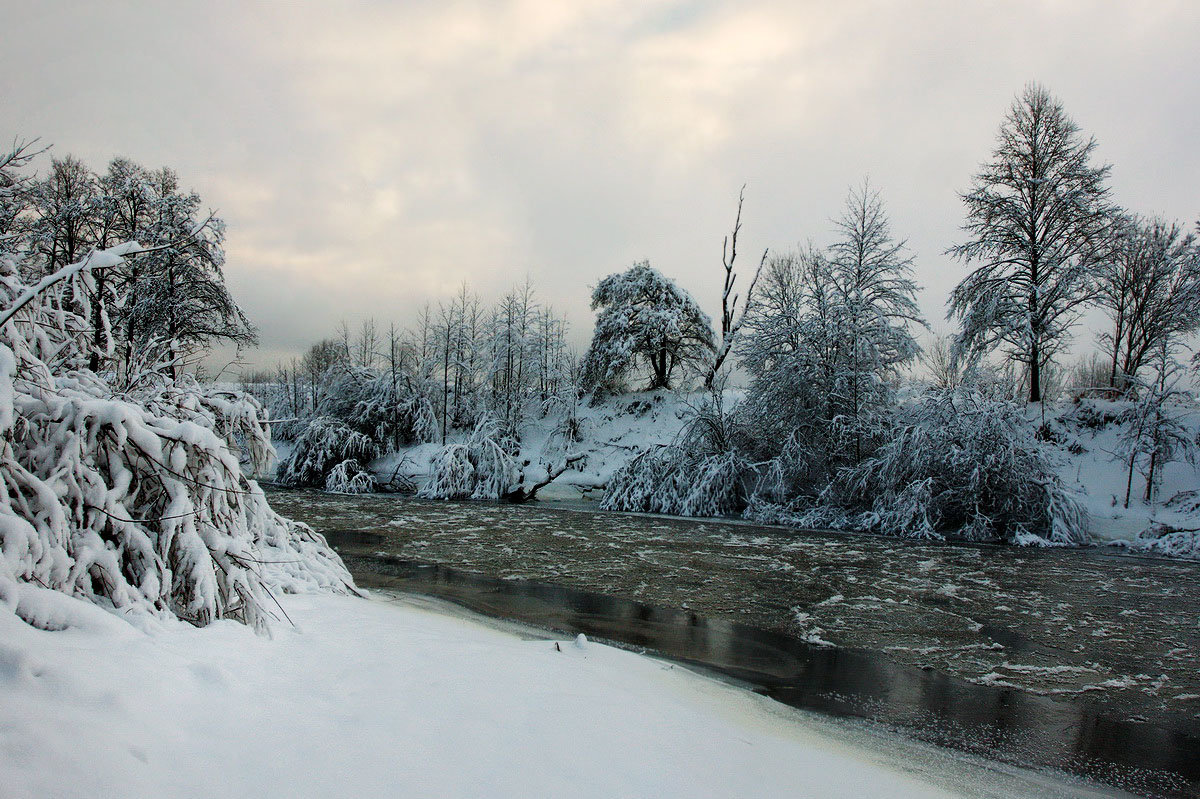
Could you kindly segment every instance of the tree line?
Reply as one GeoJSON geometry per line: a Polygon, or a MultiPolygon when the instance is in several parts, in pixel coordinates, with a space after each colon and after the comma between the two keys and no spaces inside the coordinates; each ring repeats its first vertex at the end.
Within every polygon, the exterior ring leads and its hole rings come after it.
{"type": "MultiPolygon", "coordinates": [[[[177,173],[168,167],[149,169],[127,158],[114,158],[103,172],[94,172],[76,157],[51,158],[44,176],[13,178],[0,204],[0,238],[10,250],[22,253],[22,278],[34,283],[96,250],[105,250],[123,242],[139,242],[147,252],[110,269],[95,271],[87,300],[89,313],[82,323],[90,339],[88,366],[94,372],[112,370],[128,376],[159,362],[174,376],[195,365],[214,343],[225,341],[243,346],[255,343],[257,333],[228,291],[223,277],[225,223],[204,210],[198,193],[182,188],[177,173]]],[[[42,153],[32,143],[16,147],[10,157],[23,165],[42,153]]]]}
{"type": "MultiPolygon", "coordinates": [[[[576,428],[578,404],[635,389],[706,388],[708,396],[675,446],[639,455],[610,485],[604,502],[611,508],[708,515],[748,511],[765,518],[803,518],[807,523],[891,525],[894,531],[968,530],[973,537],[1016,538],[1034,529],[1079,541],[1082,517],[1041,456],[1037,439],[1054,435],[1047,427],[1028,431],[1008,403],[1019,395],[1040,404],[1060,379],[1062,355],[1083,312],[1099,308],[1108,319],[1096,342],[1102,354],[1079,366],[1073,380],[1080,388],[1141,401],[1136,435],[1121,456],[1148,465],[1147,495],[1156,469],[1179,437],[1165,410],[1168,398],[1179,399],[1177,358],[1187,337],[1200,328],[1200,247],[1182,225],[1123,209],[1112,199],[1108,166],[1095,163],[1095,147],[1046,88],[1031,83],[1015,98],[999,129],[994,149],[963,193],[963,240],[948,250],[968,271],[952,293],[948,313],[958,330],[923,353],[915,334],[928,325],[918,310],[913,253],[893,231],[880,191],[866,181],[849,191],[831,243],[765,253],[744,273],[737,263],[743,199],[721,253],[721,309],[716,323],[684,289],[644,261],[600,281],[590,295],[596,318],[590,345],[578,359],[565,346],[565,322],[537,303],[528,281],[486,308],[465,286],[453,300],[423,310],[410,330],[380,332],[370,320],[353,333],[346,325],[276,377],[293,416],[329,415],[348,369],[362,370],[352,384],[378,383],[393,407],[422,407],[380,436],[377,421],[343,414],[346,427],[378,442],[431,441],[448,447],[457,430],[516,458],[526,421],[555,408],[576,428]],[[973,485],[960,484],[939,450],[960,446],[962,438],[974,456],[1005,472],[973,485]],[[901,377],[922,359],[931,373],[935,393],[900,403],[901,377]],[[749,380],[739,401],[729,406],[723,388],[735,368],[749,380]],[[878,497],[891,497],[891,505],[868,511],[878,497]],[[973,426],[946,421],[959,411],[973,426]],[[1036,498],[1032,505],[1012,498],[1023,492],[1036,498]],[[924,485],[924,496],[908,491],[908,483],[924,485]]],[[[484,468],[464,455],[442,475],[458,496],[477,494],[459,473],[484,468]]],[[[475,450],[496,463],[495,451],[479,442],[475,450]]]]}

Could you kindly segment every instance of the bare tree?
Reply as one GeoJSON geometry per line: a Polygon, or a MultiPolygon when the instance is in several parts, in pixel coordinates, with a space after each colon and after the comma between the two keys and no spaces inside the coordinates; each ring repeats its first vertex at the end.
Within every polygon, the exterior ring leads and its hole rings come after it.
{"type": "Polygon", "coordinates": [[[924,348],[921,359],[928,370],[935,389],[952,389],[962,381],[963,373],[962,365],[954,356],[954,337],[950,335],[939,335],[934,337],[928,347],[924,348]]]}
{"type": "Polygon", "coordinates": [[[360,327],[355,345],[356,363],[363,368],[373,368],[378,355],[379,337],[377,326],[374,318],[369,318],[360,322],[360,327]]]}
{"type": "Polygon", "coordinates": [[[1200,257],[1194,235],[1186,234],[1177,223],[1131,217],[1121,221],[1112,258],[1102,264],[1099,273],[1097,301],[1110,318],[1110,329],[1099,337],[1110,357],[1109,385],[1122,390],[1134,380],[1149,357],[1164,341],[1169,343],[1200,328],[1200,257]]]}
{"type": "Polygon", "coordinates": [[[967,265],[979,264],[951,294],[949,315],[961,319],[960,354],[975,359],[998,347],[1006,348],[1010,358],[1028,366],[1030,402],[1042,401],[1041,370],[1063,343],[1079,309],[1094,293],[1093,269],[1108,257],[1113,209],[1106,184],[1110,167],[1091,165],[1095,139],[1081,139],[1078,127],[1067,115],[1061,103],[1044,88],[1031,83],[1014,102],[1001,127],[992,159],[975,176],[972,189],[961,196],[968,210],[964,229],[971,239],[948,250],[967,265]]]}
{"type": "Polygon", "coordinates": [[[739,192],[735,223],[731,234],[725,237],[722,248],[722,263],[724,271],[720,338],[715,350],[712,366],[705,378],[705,387],[711,389],[718,373],[729,355],[734,345],[735,339],[745,320],[747,311],[753,303],[753,294],[769,252],[765,248],[748,288],[740,310],[738,308],[738,295],[732,293],[737,276],[734,270],[736,261],[738,236],[741,228],[741,214],[743,205],[745,185],[739,192]]]}

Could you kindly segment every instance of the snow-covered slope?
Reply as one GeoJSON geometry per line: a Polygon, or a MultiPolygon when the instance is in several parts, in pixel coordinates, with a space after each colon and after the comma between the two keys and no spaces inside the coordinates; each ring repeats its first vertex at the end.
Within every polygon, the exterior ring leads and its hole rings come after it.
{"type": "Polygon", "coordinates": [[[315,595],[283,597],[283,606],[300,629],[280,629],[272,641],[228,620],[199,629],[175,622],[146,633],[95,607],[58,594],[59,601],[72,604],[73,627],[53,633],[36,629],[0,611],[0,793],[7,797],[311,797],[350,796],[459,797],[900,797],[1074,795],[1073,791],[970,763],[927,747],[808,718],[751,694],[652,659],[588,642],[523,637],[412,604],[315,595]]]}
{"type": "MultiPolygon", "coordinates": [[[[562,413],[529,420],[525,428],[517,461],[523,468],[526,484],[535,483],[546,477],[546,471],[562,464],[567,454],[583,456],[549,486],[538,493],[540,498],[588,498],[592,489],[605,485],[614,471],[647,447],[672,443],[681,428],[690,406],[700,403],[706,396],[662,391],[627,394],[608,398],[594,406],[582,402],[577,410],[579,441],[567,442],[562,434],[563,422],[562,413]]],[[[372,464],[374,471],[384,479],[396,472],[420,483],[428,474],[430,458],[439,451],[439,446],[426,444],[387,455],[372,464]]],[[[600,500],[598,492],[589,498],[600,500]]]]}
{"type": "MultiPolygon", "coordinates": [[[[1130,541],[1162,524],[1174,528],[1200,528],[1200,497],[1188,502],[1183,494],[1200,489],[1200,474],[1195,465],[1182,461],[1167,463],[1162,470],[1162,479],[1153,502],[1144,501],[1146,482],[1142,473],[1135,468],[1130,487],[1128,462],[1119,456],[1123,426],[1117,419],[1124,407],[1121,403],[1091,399],[1078,405],[1066,402],[1054,408],[1055,429],[1063,439],[1059,443],[1062,453],[1059,475],[1080,494],[1089,515],[1089,532],[1096,542],[1130,541]],[[1131,488],[1128,509],[1124,505],[1127,488],[1131,488]]],[[[1200,414],[1190,413],[1182,417],[1194,436],[1200,429],[1200,414]]],[[[1200,556],[1200,547],[1189,552],[1158,552],[1164,554],[1200,556]]],[[[1135,547],[1154,552],[1154,547],[1145,545],[1144,541],[1135,547]]]]}

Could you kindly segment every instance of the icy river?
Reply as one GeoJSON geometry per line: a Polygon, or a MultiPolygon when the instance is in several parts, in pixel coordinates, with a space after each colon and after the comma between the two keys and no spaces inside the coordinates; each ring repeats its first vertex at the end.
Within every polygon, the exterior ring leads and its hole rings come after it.
{"type": "Polygon", "coordinates": [[[1078,774],[1143,795],[1200,796],[1200,564],[1119,555],[1095,550],[1038,550],[968,545],[920,544],[876,537],[798,531],[729,522],[604,513],[565,504],[508,505],[428,501],[392,495],[344,496],[267,487],[274,508],[325,533],[362,585],[440,596],[483,613],[570,633],[579,632],[716,670],[794,706],[895,726],[919,737],[1006,762],[1078,774]]]}

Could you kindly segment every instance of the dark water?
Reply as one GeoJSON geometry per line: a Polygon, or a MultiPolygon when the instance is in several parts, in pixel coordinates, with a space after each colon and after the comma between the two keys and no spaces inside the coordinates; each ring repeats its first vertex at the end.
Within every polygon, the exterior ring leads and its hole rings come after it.
{"type": "Polygon", "coordinates": [[[893,724],[922,739],[1014,763],[1062,770],[1145,795],[1200,796],[1200,744],[1196,721],[1198,581],[1193,563],[980,547],[910,545],[867,537],[810,534],[744,525],[468,503],[432,503],[392,497],[339,497],[311,492],[271,492],[274,506],[326,533],[362,584],[440,596],[485,614],[642,647],[744,680],[770,696],[791,705],[893,724]]]}

